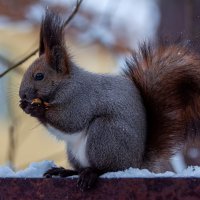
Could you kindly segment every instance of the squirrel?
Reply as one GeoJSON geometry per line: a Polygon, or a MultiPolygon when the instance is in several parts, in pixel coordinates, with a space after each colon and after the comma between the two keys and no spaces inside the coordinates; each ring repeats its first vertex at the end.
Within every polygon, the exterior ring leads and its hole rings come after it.
{"type": "Polygon", "coordinates": [[[74,170],[59,167],[48,170],[43,176],[48,177],[56,176],[65,177],[79,174],[78,185],[82,190],[86,190],[94,186],[100,175],[107,172],[124,170],[130,167],[137,168],[145,168],[157,172],[166,170],[163,164],[168,162],[171,156],[187,142],[188,138],[192,138],[198,135],[197,133],[200,116],[200,60],[197,54],[191,51],[188,47],[177,44],[165,45],[161,44],[156,47],[147,44],[141,45],[140,50],[133,53],[132,57],[126,62],[126,69],[120,75],[97,74],[86,71],[75,64],[71,57],[65,44],[64,33],[64,22],[58,14],[47,10],[41,24],[39,48],[39,57],[31,65],[24,74],[19,91],[20,105],[24,112],[36,118],[55,136],[66,143],[68,159],[74,170]]]}

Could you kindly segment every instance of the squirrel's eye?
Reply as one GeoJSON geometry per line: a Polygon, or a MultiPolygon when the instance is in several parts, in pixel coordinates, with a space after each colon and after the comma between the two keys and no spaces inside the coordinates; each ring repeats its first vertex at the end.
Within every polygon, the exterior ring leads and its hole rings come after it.
{"type": "Polygon", "coordinates": [[[34,79],[38,81],[42,80],[44,78],[44,74],[42,73],[37,73],[36,75],[35,73],[34,79]]]}

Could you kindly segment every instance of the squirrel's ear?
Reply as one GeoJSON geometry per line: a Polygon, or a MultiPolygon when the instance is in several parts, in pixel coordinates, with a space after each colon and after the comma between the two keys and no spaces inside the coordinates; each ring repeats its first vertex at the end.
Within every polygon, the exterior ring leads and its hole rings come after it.
{"type": "Polygon", "coordinates": [[[64,39],[64,23],[61,19],[59,15],[51,11],[47,10],[46,11],[45,16],[42,22],[40,33],[40,40],[39,55],[40,55],[44,54],[48,64],[51,67],[60,73],[69,73],[70,59],[70,57],[67,52],[64,39]]]}

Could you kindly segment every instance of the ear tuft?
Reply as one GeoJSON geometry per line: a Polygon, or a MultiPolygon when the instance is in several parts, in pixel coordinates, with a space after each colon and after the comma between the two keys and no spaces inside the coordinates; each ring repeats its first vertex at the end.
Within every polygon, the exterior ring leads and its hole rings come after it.
{"type": "Polygon", "coordinates": [[[66,72],[70,70],[66,68],[69,66],[67,62],[68,62],[69,57],[66,50],[64,38],[64,22],[58,14],[51,11],[47,9],[44,18],[43,17],[40,33],[40,40],[39,55],[45,54],[46,59],[49,65],[53,68],[58,72],[66,72]]]}
{"type": "Polygon", "coordinates": [[[64,48],[61,46],[54,46],[51,51],[51,55],[49,55],[49,62],[51,66],[54,70],[56,70],[57,73],[64,73],[69,74],[69,66],[68,68],[69,64],[69,60],[67,55],[66,57],[66,52],[64,48]],[[64,66],[66,67],[63,67],[64,66]]]}

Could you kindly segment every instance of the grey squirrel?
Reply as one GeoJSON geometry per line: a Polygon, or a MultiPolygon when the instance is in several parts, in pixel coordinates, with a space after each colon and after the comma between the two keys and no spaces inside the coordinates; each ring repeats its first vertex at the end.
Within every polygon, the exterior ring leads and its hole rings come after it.
{"type": "Polygon", "coordinates": [[[20,107],[28,114],[38,119],[54,135],[66,143],[68,158],[74,170],[70,170],[62,168],[54,168],[47,171],[43,176],[50,177],[54,175],[65,177],[79,174],[78,186],[83,190],[93,187],[100,175],[106,172],[122,170],[132,167],[137,168],[145,168],[157,172],[165,170],[162,165],[190,138],[197,135],[200,113],[200,61],[198,56],[187,48],[177,44],[165,46],[160,44],[156,49],[146,44],[142,45],[139,52],[134,52],[132,58],[127,61],[127,67],[122,75],[107,75],[91,73],[79,68],[72,60],[65,45],[64,34],[64,23],[59,15],[47,10],[41,26],[39,50],[39,58],[35,60],[25,73],[20,88],[20,107]]]}

